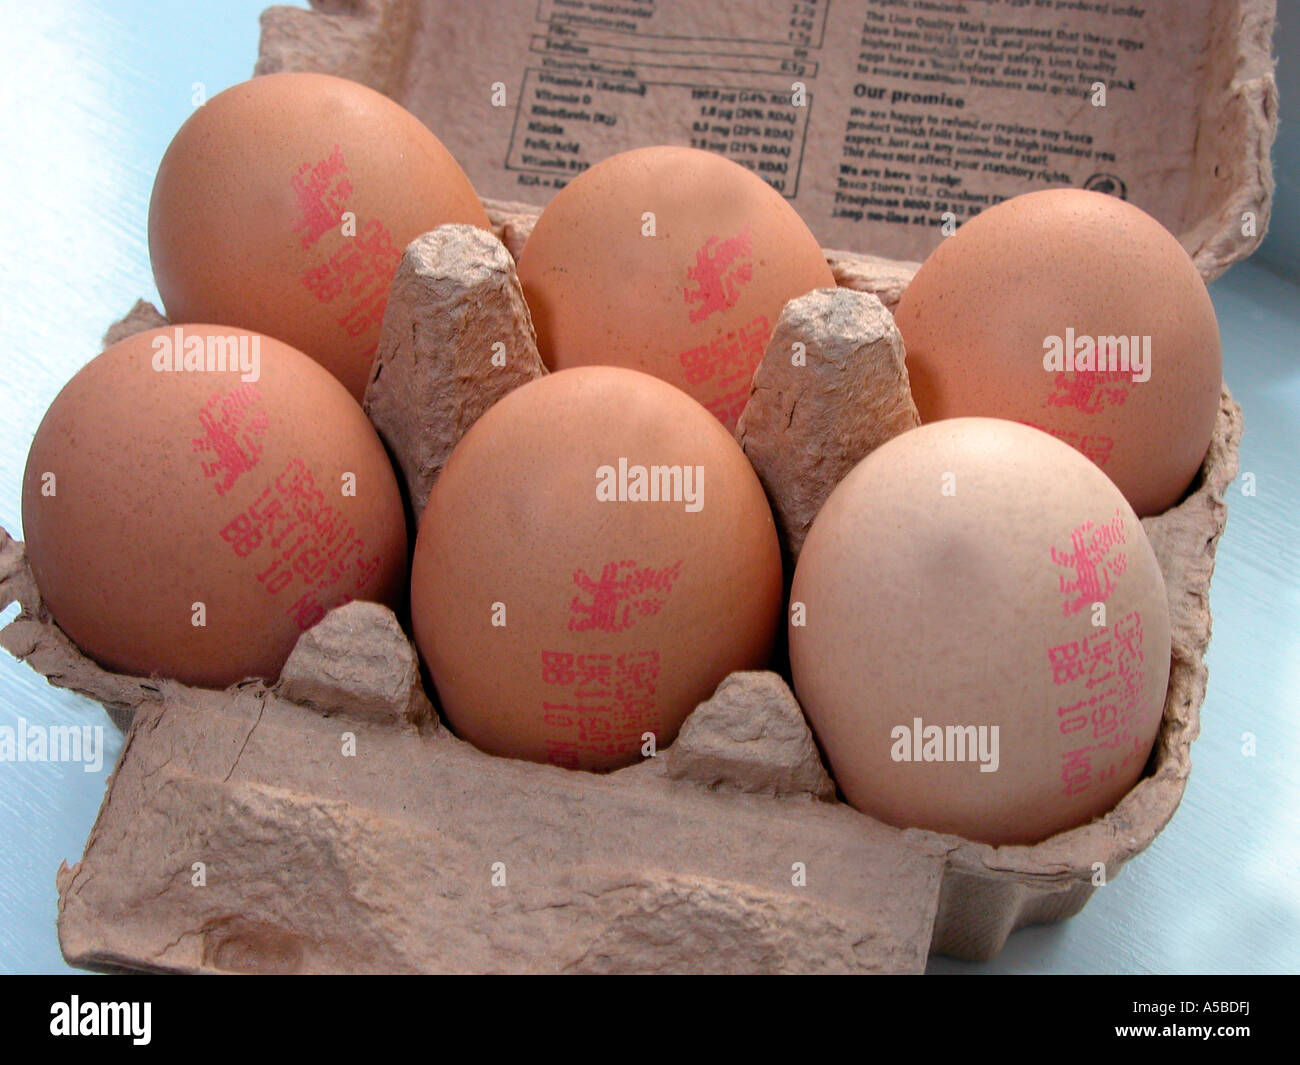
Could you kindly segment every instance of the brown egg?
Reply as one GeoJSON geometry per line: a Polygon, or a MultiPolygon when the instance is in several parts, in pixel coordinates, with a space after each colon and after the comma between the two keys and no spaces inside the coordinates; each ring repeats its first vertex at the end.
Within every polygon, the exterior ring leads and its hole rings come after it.
{"type": "Polygon", "coordinates": [[[980,213],[938,246],[907,287],[896,311],[914,395],[923,423],[958,416],[987,416],[1016,420],[1043,429],[1087,455],[1115,481],[1140,516],[1163,512],[1181,499],[1205,457],[1218,409],[1221,385],[1221,350],[1216,318],[1207,290],[1189,255],[1166,229],[1136,206],[1097,192],[1056,188],[1018,196],[980,213]]]}
{"type": "Polygon", "coordinates": [[[712,152],[662,145],[630,151],[605,159],[567,185],[543,211],[519,259],[519,277],[532,315],[542,357],[550,369],[599,364],[618,365],[652,374],[689,393],[733,430],[748,397],[750,380],[785,302],[816,288],[834,288],[835,280],[813,234],[785,199],[754,173],[712,152]]]}
{"type": "Polygon", "coordinates": [[[326,367],[360,400],[366,385],[391,282],[405,246],[417,236],[447,222],[490,227],[482,205],[456,160],[420,121],[389,98],[355,82],[314,73],[280,73],[257,77],[215,95],[186,121],[168,148],[157,174],[149,212],[149,248],[156,282],[170,320],[214,322],[259,331],[304,351],[326,367]]]}
{"type": "Polygon", "coordinates": [[[109,669],[136,675],[162,675],[200,686],[221,687],[254,675],[273,681],[300,634],[334,606],[352,599],[399,603],[406,575],[406,534],[400,494],[386,452],[360,407],[334,378],[307,356],[271,338],[213,325],[186,325],[146,331],[112,346],[80,370],[57,397],[35,433],[26,468],[22,503],[27,555],[42,598],[57,623],[83,651],[109,669]]]}
{"type": "Polygon", "coordinates": [[[662,381],[621,368],[591,367],[560,372],[529,383],[503,398],[477,421],[456,447],[434,487],[420,524],[412,570],[411,607],[415,637],[453,731],[489,753],[582,769],[609,770],[641,759],[648,732],[658,748],[670,744],[684,718],[730,671],[762,667],[768,657],[781,608],[782,574],[773,519],[758,479],[736,442],[704,408],[662,381]]]}
{"type": "Polygon", "coordinates": [[[1033,843],[1107,812],[1140,779],[1160,723],[1170,667],[1170,624],[1163,578],[1139,520],[1112,482],[1076,451],[1037,430],[1007,421],[963,417],[904,432],[867,457],[837,486],[818,515],[799,558],[791,595],[790,650],[795,689],[846,799],[859,810],[899,827],[927,828],[993,844],[1033,843]]]}

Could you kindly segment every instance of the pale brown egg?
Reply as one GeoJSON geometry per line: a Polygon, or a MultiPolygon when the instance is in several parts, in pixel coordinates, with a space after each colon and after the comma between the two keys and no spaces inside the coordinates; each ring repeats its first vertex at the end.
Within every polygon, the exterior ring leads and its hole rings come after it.
{"type": "Polygon", "coordinates": [[[650,376],[620,368],[590,367],[563,371],[529,383],[497,402],[461,438],[434,487],[421,520],[412,569],[411,608],[415,639],[453,731],[489,753],[574,768],[605,770],[627,765],[672,742],[684,717],[731,672],[765,665],[781,611],[782,573],[774,523],[760,483],[736,442],[704,408],[679,391],[650,376]]]}
{"type": "Polygon", "coordinates": [[[532,315],[542,358],[551,369],[600,364],[616,365],[652,374],[689,393],[732,430],[748,398],[751,378],[785,302],[815,289],[835,287],[834,278],[815,237],[788,202],[756,174],[712,152],[660,145],[617,154],[589,169],[560,191],[542,213],[519,258],[519,278],[532,315]]]}
{"type": "Polygon", "coordinates": [[[1036,429],[1001,420],[961,417],[907,431],[868,456],[837,486],[816,518],[797,564],[791,595],[790,646],[794,687],[846,799],[860,810],[895,826],[925,828],[994,844],[1030,844],[1108,812],[1141,776],[1159,727],[1170,670],[1170,622],[1163,578],[1140,522],[1115,485],[1079,453],[1036,429]]]}
{"type": "Polygon", "coordinates": [[[221,326],[185,325],[142,332],[109,348],[79,371],[57,396],[34,436],[24,478],[22,506],[27,556],[43,601],[60,627],[89,656],[118,673],[165,676],[200,686],[221,687],[251,676],[274,680],[300,634],[336,605],[356,598],[399,605],[405,589],[407,535],[399,489],[384,447],[358,404],[332,376],[307,356],[271,338],[221,326]]]}
{"type": "Polygon", "coordinates": [[[295,72],[260,76],[219,93],[194,112],[177,133],[160,165],[149,207],[149,248],[155,279],[170,320],[220,323],[262,332],[307,353],[333,373],[359,401],[364,393],[391,282],[405,246],[419,235],[447,222],[490,227],[484,209],[462,169],[433,133],[396,102],[356,82],[321,74],[295,72]]]}
{"type": "Polygon", "coordinates": [[[1097,463],[1119,486],[1140,516],[1163,512],[1182,498],[1204,459],[1218,411],[1222,371],[1218,323],[1204,283],[1186,251],[1162,225],[1134,205],[1098,192],[1055,188],[1015,197],[980,213],[939,245],[909,284],[897,308],[896,321],[904,340],[912,389],[923,423],[958,416],[998,417],[1031,424],[1070,444],[1097,463]]]}

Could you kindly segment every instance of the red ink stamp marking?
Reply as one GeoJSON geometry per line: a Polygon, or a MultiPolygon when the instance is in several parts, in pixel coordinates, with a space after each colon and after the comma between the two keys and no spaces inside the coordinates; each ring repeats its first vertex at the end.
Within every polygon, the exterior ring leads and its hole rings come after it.
{"type": "Polygon", "coordinates": [[[336,144],[327,158],[316,163],[303,163],[289,180],[297,199],[299,214],[293,224],[294,231],[303,233],[300,239],[303,250],[311,248],[324,234],[337,225],[353,190],[341,148],[336,144]]]}
{"type": "Polygon", "coordinates": [[[200,461],[205,478],[217,478],[215,489],[218,495],[226,495],[241,474],[251,471],[260,458],[263,448],[261,438],[269,426],[269,414],[260,406],[260,396],[256,387],[246,383],[228,391],[215,394],[207,400],[198,415],[202,434],[191,439],[192,452],[211,457],[200,461]]]}
{"type": "Polygon", "coordinates": [[[741,286],[752,278],[752,236],[748,225],[737,236],[724,240],[712,235],[696,253],[696,265],[687,269],[687,279],[697,287],[683,289],[686,304],[690,307],[689,320],[693,323],[702,322],[712,314],[733,306],[739,297],[741,286]]]}
{"type": "Polygon", "coordinates": [[[363,226],[355,238],[350,239],[323,263],[307,271],[302,277],[303,284],[322,302],[332,302],[341,296],[344,312],[337,320],[349,336],[358,336],[381,323],[386,306],[388,290],[401,258],[401,250],[395,246],[385,226],[379,220],[372,220],[363,226]]]}
{"type": "Polygon", "coordinates": [[[609,562],[603,567],[599,579],[593,580],[582,568],[574,571],[573,578],[581,593],[572,597],[568,629],[575,632],[596,631],[615,633],[631,628],[639,617],[650,616],[659,613],[681,570],[682,560],[661,569],[646,567],[637,568],[636,561],[609,562]]]}
{"type": "Polygon", "coordinates": [[[1109,782],[1119,768],[1144,755],[1143,743],[1134,730],[1143,693],[1143,632],[1140,614],[1133,610],[1110,628],[1101,628],[1084,639],[1060,644],[1047,650],[1055,684],[1071,688],[1068,702],[1056,708],[1059,732],[1080,745],[1062,754],[1061,778],[1063,795],[1076,795],[1099,783],[1109,782]],[[1126,751],[1123,758],[1094,774],[1093,756],[1104,751],[1126,751]]]}
{"type": "Polygon", "coordinates": [[[364,546],[355,529],[336,508],[328,505],[311,472],[300,459],[291,459],[283,470],[246,510],[240,512],[222,527],[219,534],[239,558],[251,558],[256,552],[261,569],[256,578],[274,596],[296,581],[304,588],[287,611],[302,631],[317,623],[328,609],[351,600],[353,594],[363,590],[381,567],[379,556],[366,557],[364,546]]]}
{"type": "Polygon", "coordinates": [[[542,701],[543,719],[552,732],[546,743],[547,762],[566,768],[579,768],[582,755],[625,756],[639,748],[644,732],[658,732],[658,717],[654,699],[659,669],[659,652],[651,650],[616,655],[541,651],[541,680],[554,689],[555,698],[542,701]]]}
{"type": "Polygon", "coordinates": [[[1096,414],[1106,407],[1123,405],[1133,385],[1132,376],[1128,371],[1083,370],[1057,372],[1054,376],[1054,391],[1047,397],[1046,406],[1069,407],[1087,414],[1096,414]]]}
{"type": "Polygon", "coordinates": [[[1027,426],[1038,429],[1069,445],[1079,451],[1100,467],[1104,467],[1115,446],[1115,439],[1101,434],[1085,434],[1053,428],[1031,422],[1021,422],[1027,426]]]}
{"type": "Polygon", "coordinates": [[[1117,547],[1127,541],[1122,514],[1117,510],[1115,517],[1100,527],[1088,520],[1072,531],[1070,551],[1063,551],[1054,546],[1050,549],[1052,562],[1072,570],[1073,578],[1063,575],[1059,577],[1059,591],[1067,596],[1062,611],[1068,618],[1097,602],[1103,602],[1114,589],[1114,579],[1126,572],[1127,554],[1117,547]]]}
{"type": "MultiPolygon", "coordinates": [[[[339,236],[342,243],[324,261],[306,271],[301,278],[303,285],[321,302],[332,303],[338,299],[341,312],[337,322],[350,337],[360,336],[382,322],[388,290],[401,258],[401,249],[396,247],[388,230],[379,219],[371,219],[352,237],[339,236]]],[[[341,149],[336,145],[328,158],[317,163],[304,163],[289,180],[298,200],[299,216],[294,220],[293,229],[301,234],[301,245],[304,250],[314,247],[325,235],[339,226],[348,200],[354,191],[341,149]]]]}
{"type": "Polygon", "coordinates": [[[681,352],[678,357],[689,384],[698,385],[714,381],[713,389],[722,393],[704,404],[720,420],[729,425],[734,424],[748,400],[750,383],[771,334],[771,327],[765,315],[759,315],[747,324],[717,337],[707,344],[699,345],[681,352]]]}

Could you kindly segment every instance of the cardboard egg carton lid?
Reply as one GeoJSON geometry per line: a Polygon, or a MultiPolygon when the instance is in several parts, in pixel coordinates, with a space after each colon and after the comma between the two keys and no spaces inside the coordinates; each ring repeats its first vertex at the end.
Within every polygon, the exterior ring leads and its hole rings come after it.
{"type": "Polygon", "coordinates": [[[472,5],[403,0],[312,0],[313,11],[274,7],[264,12],[258,73],[308,69],[347,77],[383,91],[420,117],[448,147],[484,198],[542,206],[581,170],[618,151],[653,144],[680,144],[716,150],[762,175],[789,199],[824,246],[906,263],[921,261],[938,244],[945,210],[957,224],[1000,199],[1047,186],[1090,187],[1125,197],[1157,218],[1180,239],[1208,281],[1255,249],[1267,227],[1273,183],[1269,155],[1276,129],[1277,101],[1271,50],[1276,0],[1182,0],[1178,3],[1084,3],[1065,10],[987,0],[965,0],[961,5],[883,6],[863,0],[811,5],[806,15],[760,0],[615,5],[599,0],[480,0],[472,5]]]}
{"type": "MultiPolygon", "coordinates": [[[[65,957],[75,966],[180,971],[921,972],[930,952],[974,959],[992,957],[1017,926],[1072,916],[1090,897],[1097,862],[1111,878],[1167,824],[1182,795],[1205,686],[1209,582],[1242,423],[1227,390],[1199,481],[1179,507],[1144,521],[1167,583],[1173,626],[1171,677],[1161,730],[1145,778],[1105,817],[1032,846],[993,847],[927,831],[889,827],[838,802],[797,701],[782,677],[768,672],[731,674],[688,718],[672,746],[631,768],[601,776],[486,755],[438,727],[411,642],[386,607],[355,602],[335,609],[301,638],[275,686],[250,680],[221,692],[108,673],[82,655],[48,615],[19,545],[0,531],[0,602],[22,605],[0,643],[52,681],[100,700],[129,733],[81,862],[59,870],[59,938],[65,957]]],[[[737,430],[772,499],[788,567],[820,502],[862,455],[915,423],[897,328],[876,296],[844,288],[816,291],[786,304],[737,430]],[[808,371],[787,388],[762,386],[783,372],[792,337],[806,344],[808,371]]],[[[508,345],[506,365],[542,373],[509,251],[495,237],[471,226],[443,226],[408,246],[394,282],[365,404],[396,456],[411,497],[426,488],[478,408],[509,383],[484,353],[483,331],[457,328],[469,317],[508,345]],[[424,419],[443,427],[440,433],[405,432],[424,419]]],[[[116,338],[163,323],[154,308],[142,303],[109,333],[116,338]]]]}

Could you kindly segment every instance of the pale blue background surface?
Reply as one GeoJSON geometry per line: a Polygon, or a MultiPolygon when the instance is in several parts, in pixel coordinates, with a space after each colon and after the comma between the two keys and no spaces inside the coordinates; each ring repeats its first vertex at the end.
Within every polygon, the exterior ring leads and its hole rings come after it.
{"type": "MultiPolygon", "coordinates": [[[[1296,278],[1300,237],[1300,141],[1285,124],[1291,101],[1300,100],[1296,71],[1300,0],[1283,0],[1279,38],[1284,132],[1279,148],[1277,227],[1257,260],[1236,267],[1212,289],[1224,340],[1226,378],[1247,414],[1240,467],[1256,474],[1257,496],[1233,494],[1212,591],[1214,637],[1209,657],[1210,685],[1186,797],[1174,820],[1153,845],[1069,923],[1021,931],[996,961],[982,966],[935,959],[931,972],[1296,972],[1300,970],[1300,601],[1296,546],[1300,519],[1300,475],[1296,429],[1300,422],[1300,289],[1264,265],[1296,278]],[[1256,734],[1257,756],[1242,755],[1244,732],[1256,734]]],[[[5,0],[0,7],[7,48],[0,79],[0,231],[9,245],[0,259],[0,524],[18,535],[20,484],[30,438],[59,387],[98,350],[103,330],[141,297],[157,300],[147,256],[146,217],[154,171],[171,136],[191,111],[192,85],[202,81],[209,95],[252,74],[263,0],[211,3],[5,0]]],[[[54,875],[60,861],[79,858],[121,743],[98,705],[51,687],[24,665],[0,653],[0,725],[14,725],[20,716],[46,723],[103,724],[109,744],[104,771],[89,775],[79,766],[0,763],[0,972],[66,972],[56,941],[54,875]]]]}

